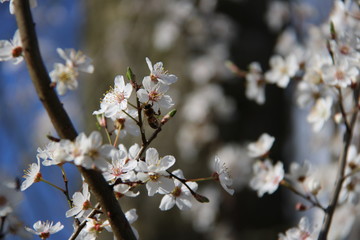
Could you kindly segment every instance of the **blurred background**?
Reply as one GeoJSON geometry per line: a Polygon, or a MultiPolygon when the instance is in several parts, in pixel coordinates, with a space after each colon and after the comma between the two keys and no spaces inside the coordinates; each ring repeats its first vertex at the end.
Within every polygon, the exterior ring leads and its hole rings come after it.
{"type": "MultiPolygon", "coordinates": [[[[93,111],[99,109],[100,99],[113,83],[116,75],[125,75],[127,66],[131,67],[139,82],[149,71],[144,58],[148,57],[155,63],[161,60],[168,71],[180,78],[171,88],[170,93],[178,110],[176,117],[168,123],[152,146],[157,148],[161,156],[174,155],[178,161],[172,169],[181,168],[187,178],[205,177],[211,175],[215,155],[226,161],[234,179],[235,196],[231,197],[217,183],[211,182],[199,185],[200,192],[211,200],[208,204],[195,203],[191,212],[181,212],[176,207],[165,213],[159,210],[161,195],[149,198],[144,190],[139,198],[120,200],[124,212],[135,207],[139,216],[135,226],[143,240],[167,239],[277,239],[277,234],[297,224],[299,218],[293,218],[294,202],[282,190],[259,199],[255,192],[248,189],[253,161],[246,156],[246,144],[257,139],[265,131],[276,138],[271,154],[271,159],[285,161],[295,159],[309,126],[303,126],[295,120],[298,113],[293,107],[292,86],[285,90],[270,85],[266,87],[266,102],[262,106],[246,99],[244,79],[237,78],[224,64],[230,60],[242,69],[247,69],[249,62],[258,61],[266,70],[280,31],[292,24],[300,40],[307,23],[319,24],[326,18],[333,4],[331,0],[307,1],[314,10],[308,15],[306,11],[296,11],[296,7],[289,7],[278,14],[267,14],[271,1],[251,0],[132,0],[82,1],[60,0],[40,1],[33,11],[42,54],[49,71],[53,70],[53,63],[62,61],[55,51],[57,47],[79,49],[92,58],[95,68],[94,74],[81,74],[77,91],[69,92],[61,98],[78,131],[88,133],[97,129],[93,111]],[[297,129],[301,129],[301,138],[297,129]]],[[[34,91],[24,62],[14,66],[11,62],[1,62],[0,67],[0,149],[1,153],[0,173],[8,178],[21,177],[24,168],[36,161],[36,147],[44,147],[47,142],[46,134],[57,136],[34,91]]],[[[62,221],[66,229],[54,235],[50,239],[67,239],[72,232],[72,219],[65,219],[67,204],[63,194],[42,183],[37,183],[24,192],[24,200],[17,214],[28,227],[38,220],[62,221]]],[[[0,4],[0,39],[11,39],[16,29],[14,16],[10,15],[7,2],[0,4]]],[[[55,167],[43,168],[43,178],[62,185],[61,172],[55,167]]],[[[74,168],[67,166],[72,193],[80,189],[80,177],[74,168]]],[[[121,140],[128,147],[135,142],[140,143],[140,138],[130,137],[121,140]]],[[[100,239],[113,239],[105,233],[100,239]]],[[[6,239],[22,239],[8,235],[6,239]]],[[[296,4],[305,1],[292,1],[296,4]]]]}

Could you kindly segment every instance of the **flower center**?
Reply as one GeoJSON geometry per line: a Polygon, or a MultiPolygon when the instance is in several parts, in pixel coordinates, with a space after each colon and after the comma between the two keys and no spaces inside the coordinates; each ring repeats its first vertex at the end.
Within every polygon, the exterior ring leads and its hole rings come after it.
{"type": "Polygon", "coordinates": [[[7,203],[8,202],[6,197],[4,196],[0,196],[0,206],[5,206],[7,203]]]}
{"type": "Polygon", "coordinates": [[[124,92],[114,90],[113,95],[114,93],[114,101],[118,103],[120,103],[125,99],[124,92]]]}
{"type": "Polygon", "coordinates": [[[60,73],[59,76],[60,81],[66,83],[71,81],[72,77],[70,73],[65,71],[64,71],[60,73]]]}
{"type": "Polygon", "coordinates": [[[346,187],[346,188],[349,192],[353,192],[355,189],[355,184],[352,182],[350,182],[346,187]]]}
{"type": "Polygon", "coordinates": [[[83,210],[86,210],[90,208],[91,206],[91,204],[89,200],[86,200],[83,204],[83,210]]]}
{"type": "Polygon", "coordinates": [[[72,154],[74,157],[78,157],[81,156],[81,152],[79,148],[76,147],[73,151],[72,154]]]}
{"type": "Polygon", "coordinates": [[[41,172],[38,172],[35,177],[34,180],[35,184],[37,182],[40,182],[42,178],[42,176],[41,172]]]}
{"type": "Polygon", "coordinates": [[[212,178],[217,181],[219,180],[219,174],[216,172],[215,171],[212,175],[212,178]]]}
{"type": "Polygon", "coordinates": [[[155,91],[151,91],[149,94],[149,100],[153,101],[157,101],[161,98],[161,94],[155,91]]]}
{"type": "Polygon", "coordinates": [[[156,75],[152,74],[150,76],[151,81],[156,82],[158,82],[158,77],[157,79],[156,75]]]}
{"type": "Polygon", "coordinates": [[[341,46],[340,51],[342,54],[347,55],[349,54],[350,50],[349,46],[345,45],[342,45],[344,46],[341,46]]]}
{"type": "Polygon", "coordinates": [[[303,240],[307,239],[310,235],[308,232],[302,231],[301,234],[300,239],[303,240]]]}
{"type": "Polygon", "coordinates": [[[351,168],[353,171],[356,167],[357,169],[357,164],[356,163],[352,161],[352,163],[351,161],[348,165],[350,169],[351,168]]]}
{"type": "Polygon", "coordinates": [[[94,227],[95,231],[100,232],[104,229],[103,228],[101,224],[98,223],[94,225],[94,227]]]}
{"type": "Polygon", "coordinates": [[[285,66],[281,68],[280,71],[283,75],[288,75],[288,70],[286,66],[285,66]]]}
{"type": "Polygon", "coordinates": [[[117,200],[118,199],[119,199],[123,197],[125,195],[119,192],[114,192],[117,200]]]}
{"type": "Polygon", "coordinates": [[[297,180],[300,182],[304,182],[306,178],[305,176],[299,176],[297,180]]]}
{"type": "Polygon", "coordinates": [[[16,58],[17,57],[21,56],[23,51],[23,48],[19,46],[12,49],[12,57],[16,58]]]}
{"type": "Polygon", "coordinates": [[[345,76],[344,72],[339,70],[335,73],[335,75],[336,79],[340,80],[344,80],[345,76]]]}
{"type": "Polygon", "coordinates": [[[155,182],[159,180],[160,176],[159,174],[152,174],[154,175],[149,175],[150,180],[155,182]]]}
{"type": "Polygon", "coordinates": [[[119,176],[123,173],[122,168],[118,167],[115,167],[111,170],[113,171],[113,175],[115,176],[119,176]]]}
{"type": "Polygon", "coordinates": [[[179,197],[180,196],[182,191],[181,192],[181,188],[177,186],[176,188],[175,186],[175,188],[171,194],[175,197],[179,197]]]}
{"type": "Polygon", "coordinates": [[[99,156],[99,152],[95,149],[91,149],[88,154],[91,158],[95,158],[99,156]]]}
{"type": "Polygon", "coordinates": [[[41,232],[39,236],[41,239],[46,239],[50,237],[50,233],[48,232],[41,232]]]}
{"type": "Polygon", "coordinates": [[[118,118],[120,119],[117,119],[115,123],[115,127],[120,130],[124,129],[125,125],[125,120],[127,119],[123,118],[118,118]]]}

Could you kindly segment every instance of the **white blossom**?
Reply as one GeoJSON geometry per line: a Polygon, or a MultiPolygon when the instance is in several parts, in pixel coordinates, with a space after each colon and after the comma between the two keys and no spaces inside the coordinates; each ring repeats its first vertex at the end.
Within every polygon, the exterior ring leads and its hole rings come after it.
{"type": "Polygon", "coordinates": [[[135,181],[136,177],[134,171],[133,171],[137,166],[137,162],[134,158],[136,156],[129,156],[133,158],[129,158],[129,157],[124,146],[123,145],[119,145],[119,149],[117,150],[113,150],[111,154],[111,156],[112,162],[108,164],[108,167],[103,173],[105,180],[110,181],[115,181],[118,179],[120,179],[124,181],[126,180],[135,181]]]}
{"type": "Polygon", "coordinates": [[[307,218],[306,217],[302,217],[300,221],[298,226],[290,229],[286,231],[285,235],[283,234],[279,234],[279,236],[278,240],[313,240],[317,239],[317,237],[313,235],[315,234],[310,230],[310,224],[307,218]]]}
{"type": "Polygon", "coordinates": [[[300,164],[296,162],[291,163],[290,168],[289,178],[299,182],[304,182],[309,175],[310,173],[311,166],[310,162],[306,160],[301,164],[300,164]]]}
{"type": "Polygon", "coordinates": [[[10,187],[4,184],[5,183],[0,183],[0,198],[1,202],[0,207],[0,217],[4,217],[8,215],[13,212],[14,212],[16,206],[21,202],[22,198],[22,193],[17,190],[16,188],[10,187]]]}
{"type": "MultiPolygon", "coordinates": [[[[9,5],[9,10],[11,14],[14,14],[15,12],[14,4],[14,0],[0,0],[0,4],[1,3],[8,1],[10,2],[9,5]]],[[[37,6],[37,0],[29,0],[30,7],[33,8],[37,6]]]]}
{"type": "Polygon", "coordinates": [[[58,165],[59,165],[63,164],[72,160],[69,155],[67,151],[68,147],[71,143],[71,141],[67,140],[61,140],[60,142],[56,142],[52,141],[47,144],[43,150],[40,148],[37,149],[37,157],[43,160],[42,164],[45,166],[58,165]]]}
{"type": "Polygon", "coordinates": [[[149,75],[150,80],[156,83],[159,81],[160,82],[166,85],[169,85],[176,82],[177,81],[177,77],[176,76],[172,74],[168,74],[168,72],[163,68],[163,64],[162,62],[158,62],[153,66],[149,58],[146,58],[146,61],[150,71],[150,77],[149,75]]]}
{"type": "Polygon", "coordinates": [[[166,170],[172,166],[176,161],[174,157],[170,155],[164,156],[166,157],[159,158],[159,154],[155,148],[150,148],[146,151],[145,162],[139,161],[138,165],[140,172],[138,172],[137,176],[139,180],[146,183],[146,187],[148,191],[148,195],[151,196],[158,192],[165,193],[170,193],[175,187],[174,181],[170,178],[166,170]]]}
{"type": "Polygon", "coordinates": [[[98,234],[102,232],[105,228],[107,231],[111,231],[111,227],[109,221],[107,220],[104,221],[93,218],[88,218],[85,220],[87,220],[86,224],[84,228],[79,236],[80,239],[87,240],[94,240],[97,238],[98,234]]]}
{"type": "Polygon", "coordinates": [[[59,222],[58,222],[54,225],[53,226],[53,222],[48,222],[50,221],[43,222],[39,220],[33,226],[34,229],[28,228],[30,227],[25,227],[26,230],[34,234],[39,236],[41,239],[45,239],[49,238],[52,234],[56,233],[63,229],[64,226],[59,222]]]}
{"type": "Polygon", "coordinates": [[[88,73],[93,73],[94,69],[94,67],[92,64],[92,60],[80,51],[77,51],[73,49],[66,49],[64,50],[60,48],[57,48],[57,51],[60,56],[66,61],[66,65],[70,67],[71,68],[75,68],[80,71],[88,73]]]}
{"type": "Polygon", "coordinates": [[[9,41],[7,40],[0,40],[0,61],[4,61],[13,60],[14,64],[16,64],[20,63],[23,59],[23,49],[21,40],[19,30],[16,30],[14,34],[13,39],[9,41]]]}
{"type": "Polygon", "coordinates": [[[87,183],[84,183],[82,192],[75,192],[72,197],[73,207],[67,211],[66,212],[66,217],[70,217],[74,216],[76,218],[80,218],[84,215],[86,211],[88,211],[91,206],[89,188],[87,183]]]}
{"type": "Polygon", "coordinates": [[[265,78],[267,82],[272,83],[276,83],[279,87],[283,88],[287,87],[291,77],[294,77],[298,69],[298,63],[296,58],[294,55],[290,55],[285,59],[278,55],[276,55],[272,57],[271,56],[270,63],[271,70],[265,73],[265,78]]]}
{"type": "Polygon", "coordinates": [[[131,191],[131,187],[129,185],[125,184],[116,184],[113,189],[115,194],[117,198],[121,198],[123,196],[131,197],[135,197],[139,195],[141,193],[139,192],[133,193],[135,192],[131,191]]]}
{"type": "Polygon", "coordinates": [[[310,176],[305,179],[304,184],[305,191],[310,193],[316,196],[321,189],[322,187],[320,181],[311,176],[310,176]]]}
{"type": "Polygon", "coordinates": [[[20,189],[23,191],[30,187],[33,183],[41,181],[42,175],[40,171],[40,160],[41,159],[37,158],[37,163],[32,163],[29,167],[28,169],[24,170],[25,175],[23,176],[25,179],[21,185],[20,189]]]}
{"type": "Polygon", "coordinates": [[[160,82],[156,83],[154,82],[149,78],[144,78],[142,83],[144,88],[145,89],[140,89],[137,91],[137,95],[141,103],[151,104],[155,112],[157,112],[162,108],[168,109],[174,105],[172,101],[172,99],[169,95],[165,95],[169,88],[169,86],[161,83],[160,82]]]}
{"type": "MultiPolygon", "coordinates": [[[[161,201],[159,208],[163,211],[166,211],[170,209],[176,204],[177,207],[181,210],[189,210],[192,206],[191,200],[192,196],[191,192],[188,188],[189,187],[194,191],[196,191],[198,186],[196,182],[187,182],[185,183],[189,186],[187,187],[183,184],[183,183],[176,179],[174,179],[175,187],[170,193],[165,194],[161,201]]],[[[182,179],[184,179],[184,175],[180,169],[173,171],[172,174],[182,179]]]]}
{"type": "Polygon", "coordinates": [[[215,179],[219,180],[220,183],[224,190],[228,192],[231,196],[232,195],[234,194],[234,190],[230,188],[233,182],[226,165],[224,162],[222,162],[218,156],[215,156],[215,171],[214,175],[215,179]]]}
{"type": "Polygon", "coordinates": [[[106,118],[110,118],[114,120],[118,118],[118,115],[123,111],[121,110],[126,110],[128,106],[128,99],[130,98],[133,88],[131,84],[129,83],[125,84],[124,77],[121,75],[119,75],[115,77],[114,84],[114,88],[112,88],[107,92],[105,96],[102,100],[100,106],[100,110],[94,112],[93,114],[104,114],[106,118]]]}
{"type": "Polygon", "coordinates": [[[124,110],[128,113],[127,114],[122,111],[115,115],[113,121],[114,121],[115,131],[116,136],[120,130],[120,138],[123,138],[129,134],[129,135],[134,136],[139,136],[140,132],[139,128],[135,121],[132,118],[136,119],[138,115],[138,114],[137,110],[133,109],[127,109],[129,110],[124,110]],[[129,115],[132,117],[131,119],[129,115]]]}
{"type": "MultiPolygon", "coordinates": [[[[130,225],[136,221],[138,217],[137,212],[136,214],[136,209],[131,209],[126,212],[125,211],[125,216],[128,221],[130,225]]],[[[138,238],[139,240],[139,235],[137,230],[132,226],[131,227],[133,232],[137,240],[138,238]]]]}
{"type": "Polygon", "coordinates": [[[358,69],[353,65],[352,65],[344,58],[340,58],[336,63],[335,65],[329,64],[324,65],[322,68],[322,75],[324,82],[330,85],[334,86],[338,86],[344,88],[351,85],[351,84],[356,82],[356,79],[359,73],[358,69]]]}
{"type": "Polygon", "coordinates": [[[282,1],[270,1],[269,4],[266,14],[265,18],[266,22],[270,28],[272,30],[276,32],[280,30],[283,25],[289,20],[290,15],[290,11],[289,7],[287,3],[282,1]]]}
{"type": "Polygon", "coordinates": [[[284,171],[282,162],[277,162],[275,166],[271,163],[269,159],[267,159],[263,161],[258,160],[253,166],[253,169],[254,175],[250,182],[250,186],[252,189],[257,191],[259,197],[261,197],[266,193],[272,194],[276,191],[281,181],[283,180],[284,176],[284,171]]]}
{"type": "Polygon", "coordinates": [[[54,70],[51,71],[50,74],[51,81],[55,84],[56,84],[56,89],[59,95],[63,95],[67,92],[68,88],[70,90],[74,90],[78,87],[78,83],[77,79],[78,73],[75,69],[60,63],[55,63],[54,66],[54,70]]]}
{"type": "Polygon", "coordinates": [[[247,98],[254,101],[259,104],[264,104],[265,102],[265,80],[263,79],[262,70],[260,64],[257,62],[252,62],[249,66],[249,71],[246,75],[246,91],[245,93],[247,98]]]}
{"type": "Polygon", "coordinates": [[[360,197],[360,188],[359,181],[360,181],[359,177],[351,176],[353,177],[350,177],[346,178],[342,185],[342,189],[340,193],[339,200],[341,202],[347,201],[355,205],[356,205],[359,203],[360,197]]]}
{"type": "Polygon", "coordinates": [[[248,148],[248,155],[255,158],[258,157],[260,157],[267,154],[272,146],[275,140],[275,138],[266,133],[263,133],[256,142],[252,143],[249,144],[247,148],[248,148]]]}
{"type": "Polygon", "coordinates": [[[327,97],[326,99],[322,98],[318,99],[308,115],[307,120],[308,122],[313,124],[313,129],[315,132],[319,132],[322,128],[325,122],[330,118],[331,114],[332,101],[331,97],[327,97]]]}
{"type": "Polygon", "coordinates": [[[108,165],[107,159],[108,159],[110,153],[114,148],[110,145],[106,144],[102,145],[102,139],[101,134],[97,131],[93,131],[87,138],[84,133],[80,133],[76,138],[71,150],[70,150],[72,155],[74,159],[74,163],[88,169],[93,168],[98,168],[101,170],[106,170],[108,165]]]}
{"type": "Polygon", "coordinates": [[[320,89],[318,85],[304,81],[301,81],[297,86],[296,92],[297,98],[297,104],[302,108],[303,108],[308,105],[313,103],[321,96],[320,91],[320,89]]]}

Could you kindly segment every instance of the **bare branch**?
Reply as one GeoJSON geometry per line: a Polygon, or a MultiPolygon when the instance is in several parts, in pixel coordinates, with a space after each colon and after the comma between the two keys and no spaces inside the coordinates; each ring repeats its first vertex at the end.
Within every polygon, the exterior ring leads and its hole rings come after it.
{"type": "Polygon", "coordinates": [[[359,109],[358,104],[359,99],[360,85],[358,85],[354,91],[354,101],[355,109],[352,115],[350,123],[347,127],[344,134],[344,144],[342,154],[339,159],[339,164],[337,178],[335,187],[330,204],[325,211],[325,215],[322,227],[319,236],[318,240],[326,240],[331,224],[332,220],[338,201],[343,182],[344,182],[345,171],[347,158],[348,150],[351,144],[354,129],[359,109]]]}
{"type": "MultiPolygon", "coordinates": [[[[15,0],[14,3],[16,20],[20,33],[24,51],[24,57],[31,77],[37,93],[51,120],[59,136],[62,138],[73,140],[77,137],[77,133],[69,117],[54,90],[50,85],[51,81],[42,59],[39,49],[38,42],[28,0],[15,0]]],[[[113,231],[116,238],[120,240],[136,239],[132,230],[114,195],[112,190],[105,180],[100,172],[93,170],[89,170],[79,167],[79,171],[81,172],[101,206],[111,225],[113,231]]]]}

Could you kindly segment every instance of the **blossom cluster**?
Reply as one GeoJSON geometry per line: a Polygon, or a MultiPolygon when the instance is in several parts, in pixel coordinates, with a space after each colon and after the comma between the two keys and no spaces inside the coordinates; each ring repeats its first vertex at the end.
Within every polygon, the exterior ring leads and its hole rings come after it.
{"type": "Polygon", "coordinates": [[[61,58],[65,60],[65,64],[61,63],[54,63],[54,70],[50,71],[50,75],[53,86],[55,86],[57,91],[59,95],[63,95],[69,90],[74,90],[78,87],[78,83],[77,79],[80,71],[81,72],[89,73],[93,73],[94,69],[92,64],[92,60],[83,53],[81,51],[77,51],[73,49],[65,49],[57,48],[57,51],[61,58]]]}
{"type": "MultiPolygon", "coordinates": [[[[149,73],[139,84],[130,69],[125,76],[117,75],[111,88],[104,94],[99,109],[93,112],[97,119],[99,127],[107,136],[109,143],[105,145],[100,131],[93,131],[89,136],[82,132],[73,141],[53,138],[44,149],[38,148],[37,160],[25,172],[24,180],[19,189],[25,190],[38,181],[47,182],[40,170],[41,163],[44,167],[55,166],[61,167],[65,164],[72,164],[76,166],[101,172],[118,199],[139,196],[138,188],[144,184],[148,196],[163,195],[158,208],[165,211],[177,206],[181,211],[192,208],[192,198],[200,202],[207,202],[207,198],[198,193],[198,181],[217,180],[228,194],[234,195],[234,180],[231,176],[227,158],[224,162],[217,155],[213,161],[214,171],[209,178],[186,179],[182,170],[169,170],[177,164],[173,155],[160,156],[158,150],[148,146],[175,112],[170,109],[175,105],[168,89],[179,79],[174,75],[168,73],[160,62],[154,64],[146,57],[149,73]],[[141,136],[141,142],[127,147],[118,140],[128,136],[141,136]],[[144,128],[149,126],[153,134],[148,139],[144,128]]],[[[264,71],[259,62],[252,62],[246,72],[231,64],[227,65],[245,80],[247,98],[261,104],[266,102],[265,87],[271,83],[280,88],[295,86],[297,103],[301,108],[308,110],[306,119],[315,133],[323,132],[331,123],[340,134],[345,130],[344,143],[343,153],[333,150],[332,154],[345,160],[343,175],[336,181],[341,187],[336,208],[342,210],[355,209],[359,201],[359,156],[353,136],[358,137],[354,129],[359,103],[359,16],[359,6],[351,1],[336,0],[328,21],[320,25],[310,25],[306,40],[297,42],[294,29],[286,28],[279,38],[275,54],[269,60],[270,68],[264,71]]],[[[247,153],[238,152],[239,148],[222,149],[226,154],[249,159],[253,166],[253,176],[248,184],[261,198],[265,193],[272,194],[282,185],[302,198],[295,207],[299,211],[317,208],[328,214],[323,198],[328,196],[334,182],[326,183],[315,173],[320,170],[307,160],[302,163],[292,161],[287,172],[281,160],[275,163],[271,158],[271,149],[275,141],[274,137],[264,132],[257,141],[247,145],[247,153]]],[[[234,105],[215,84],[209,84],[187,97],[183,112],[187,122],[177,136],[179,144],[186,150],[180,152],[192,157],[199,146],[216,138],[217,130],[205,121],[213,111],[225,118],[234,111],[234,105]]],[[[93,206],[91,199],[91,187],[84,180],[81,190],[71,195],[68,190],[54,186],[66,194],[71,206],[64,216],[75,218],[76,222],[86,223],[79,235],[79,239],[96,239],[103,230],[111,231],[111,227],[98,206],[93,206]]],[[[81,52],[70,49],[56,49],[65,63],[56,63],[50,74],[52,85],[60,95],[77,88],[79,72],[93,73],[94,69],[90,59],[81,52]]],[[[298,226],[279,234],[279,239],[316,239],[323,216],[311,221],[302,217],[298,226]]],[[[15,64],[21,62],[24,55],[18,30],[12,41],[0,41],[0,61],[13,60],[15,64]]],[[[283,28],[282,22],[291,20],[289,6],[283,2],[275,1],[270,6],[268,23],[273,30],[277,31],[283,28]]],[[[200,86],[217,74],[218,69],[204,70],[204,66],[222,65],[203,57],[194,60],[192,74],[200,86]]],[[[60,224],[39,221],[26,230],[45,239],[64,227],[60,224]]],[[[156,38],[170,34],[159,34],[170,29],[175,33],[174,25],[179,24],[191,13],[184,13],[175,21],[161,24],[167,27],[157,31],[156,38]]],[[[131,225],[137,218],[136,208],[124,213],[131,225]]],[[[312,14],[312,9],[301,3],[297,4],[298,12],[307,15],[312,14]]],[[[164,48],[171,45],[175,34],[162,38],[164,48]]],[[[10,203],[6,214],[10,215],[13,207],[10,203]]],[[[337,236],[346,237],[345,230],[337,236]]],[[[336,178],[329,174],[328,180],[336,178]]],[[[215,214],[207,215],[210,220],[215,214]]],[[[137,231],[133,228],[134,233],[138,237],[137,231]]],[[[13,5],[10,0],[10,12],[13,5]]],[[[220,61],[225,57],[220,54],[220,61]]],[[[220,51],[214,51],[215,56],[220,51]]]]}
{"type": "MultiPolygon", "coordinates": [[[[113,190],[115,195],[119,199],[126,197],[137,197],[140,193],[135,191],[140,185],[145,185],[149,197],[158,194],[164,195],[158,207],[164,212],[176,206],[181,210],[189,210],[192,206],[192,197],[199,202],[208,202],[207,198],[196,192],[198,187],[196,181],[209,180],[219,181],[221,185],[229,194],[233,195],[235,190],[231,189],[233,182],[226,166],[219,157],[215,157],[215,171],[210,177],[197,179],[186,179],[182,170],[178,169],[173,171],[168,170],[175,165],[176,160],[174,156],[168,155],[161,157],[155,148],[146,148],[150,141],[146,138],[143,124],[146,120],[155,133],[175,115],[173,110],[163,116],[162,113],[174,105],[171,97],[166,94],[170,85],[177,81],[177,77],[165,71],[161,62],[152,65],[151,61],[146,58],[150,73],[144,77],[141,86],[133,81],[133,74],[129,68],[127,76],[131,82],[127,83],[122,75],[115,76],[114,87],[104,94],[99,110],[92,112],[98,119],[99,127],[103,129],[108,137],[109,143],[104,143],[100,131],[93,131],[89,136],[82,132],[72,141],[65,139],[53,139],[43,149],[38,147],[37,162],[30,165],[26,172],[20,188],[25,190],[35,183],[41,181],[52,184],[45,180],[41,172],[41,167],[57,166],[63,169],[63,164],[73,164],[79,167],[100,171],[113,190]],[[118,139],[128,134],[135,135],[142,135],[143,142],[141,146],[136,143],[128,148],[122,144],[117,144],[118,139]],[[131,94],[136,91],[136,104],[131,103],[131,94]],[[108,121],[114,123],[110,128],[108,121]],[[111,139],[115,133],[115,141],[111,139]],[[144,152],[146,157],[141,157],[144,152]]],[[[77,221],[87,223],[78,236],[82,239],[95,239],[103,229],[111,231],[111,227],[108,221],[104,219],[102,215],[92,211],[100,209],[91,203],[91,190],[88,184],[84,182],[81,191],[73,193],[71,200],[71,208],[65,213],[66,217],[74,217],[77,221]]],[[[80,69],[84,67],[89,68],[87,64],[81,65],[76,60],[75,55],[66,55],[62,50],[58,50],[67,60],[67,67],[76,66],[80,69]]],[[[130,223],[137,219],[136,209],[128,211],[125,215],[130,223]]],[[[31,233],[39,232],[41,228],[51,229],[49,222],[44,225],[37,223],[31,233]]],[[[70,197],[68,190],[60,189],[70,197]]],[[[55,230],[61,230],[58,225],[55,230]]],[[[50,230],[46,232],[51,234],[50,230]]]]}
{"type": "MultiPolygon", "coordinates": [[[[141,85],[136,82],[133,74],[129,68],[126,77],[131,81],[127,83],[122,75],[115,76],[114,85],[105,93],[100,105],[100,109],[92,113],[97,117],[99,127],[103,129],[108,137],[109,143],[104,145],[100,131],[94,131],[88,136],[84,133],[80,133],[73,141],[54,138],[43,148],[38,148],[36,157],[37,162],[32,164],[25,170],[24,179],[18,189],[22,191],[28,189],[33,183],[44,182],[63,192],[67,197],[71,208],[65,213],[65,217],[74,217],[78,223],[84,223],[80,231],[76,231],[79,239],[96,239],[103,230],[111,231],[111,227],[108,221],[104,217],[98,205],[94,206],[91,201],[91,188],[87,183],[83,182],[81,191],[76,192],[71,196],[66,182],[64,189],[46,180],[41,170],[41,165],[45,167],[56,166],[60,167],[65,180],[66,176],[63,164],[72,164],[82,168],[100,171],[113,190],[115,195],[119,199],[125,197],[137,197],[140,192],[134,190],[144,184],[150,197],[156,194],[163,195],[159,208],[163,211],[171,210],[175,205],[181,210],[189,210],[192,206],[192,198],[202,203],[210,201],[206,197],[196,192],[198,188],[197,181],[210,180],[218,181],[223,188],[230,194],[234,194],[232,187],[233,182],[225,163],[216,155],[213,174],[206,178],[190,179],[185,178],[182,170],[178,169],[173,171],[168,170],[176,163],[175,157],[170,155],[160,157],[158,151],[154,148],[147,148],[153,138],[147,139],[144,128],[149,125],[156,135],[161,129],[174,115],[176,110],[168,110],[175,105],[168,93],[170,86],[178,80],[177,76],[170,74],[165,70],[162,62],[158,62],[153,65],[149,58],[145,58],[150,73],[142,79],[141,85]],[[142,145],[134,144],[128,149],[122,144],[117,144],[119,139],[128,135],[137,136],[141,135],[142,145]],[[131,102],[131,96],[136,99],[136,103],[131,102]],[[111,136],[116,136],[114,141],[111,136]]],[[[57,52],[66,63],[54,63],[54,69],[49,74],[51,81],[50,87],[55,88],[59,95],[63,95],[69,90],[75,90],[78,86],[78,80],[79,72],[93,73],[94,69],[91,59],[80,51],[58,48],[57,52]]],[[[0,42],[0,61],[7,61],[12,60],[16,65],[23,60],[24,54],[20,34],[17,29],[11,42],[4,40],[0,42]]],[[[33,229],[26,226],[25,230],[38,236],[42,239],[46,239],[64,227],[60,222],[38,221],[33,225],[33,229]]],[[[131,225],[137,218],[136,209],[132,209],[124,214],[131,225]]],[[[10,214],[16,201],[12,199],[9,206],[5,205],[6,215],[11,220],[10,214]]],[[[9,10],[13,13],[13,2],[11,1],[9,10]]],[[[11,194],[5,194],[8,199],[13,198],[11,194]]],[[[137,230],[133,228],[134,234],[138,237],[137,230]]]]}
{"type": "MultiPolygon", "coordinates": [[[[303,211],[316,208],[323,214],[333,215],[326,212],[326,204],[334,204],[333,208],[346,209],[350,211],[340,210],[334,215],[335,219],[343,217],[355,208],[359,202],[360,191],[358,174],[359,156],[356,146],[359,134],[347,135],[356,132],[358,120],[357,115],[359,104],[360,55],[358,42],[359,38],[359,5],[353,1],[336,1],[327,21],[319,25],[308,24],[306,40],[298,41],[293,28],[288,26],[280,35],[276,48],[276,53],[270,59],[269,63],[270,69],[264,72],[258,62],[250,63],[248,71],[244,71],[229,63],[228,67],[235,73],[246,80],[246,97],[260,104],[265,104],[265,85],[274,84],[281,88],[287,88],[290,84],[296,87],[296,101],[299,106],[308,111],[306,121],[311,124],[314,133],[325,132],[324,128],[336,135],[344,135],[343,140],[336,139],[344,144],[342,152],[335,148],[330,152],[339,159],[340,165],[328,164],[341,170],[334,185],[340,190],[332,192],[334,182],[328,177],[325,169],[318,169],[306,159],[302,164],[295,162],[290,163],[289,173],[285,174],[283,163],[278,162],[274,165],[269,158],[269,151],[274,141],[272,137],[267,134],[263,134],[258,141],[248,146],[248,156],[258,159],[253,166],[253,177],[250,182],[250,186],[261,197],[266,193],[273,194],[281,184],[300,197],[306,204],[301,201],[295,206],[298,211],[303,211]],[[321,200],[325,198],[331,198],[330,203],[326,203],[321,200]],[[327,126],[335,126],[335,131],[327,126]],[[335,204],[340,203],[341,207],[335,204]]],[[[315,239],[319,236],[323,237],[329,232],[320,232],[323,217],[315,216],[311,227],[308,218],[302,218],[298,227],[289,229],[283,234],[279,234],[279,239],[283,240],[292,239],[315,239]]],[[[277,31],[283,27],[284,22],[289,21],[289,5],[279,1],[273,1],[269,9],[268,18],[270,27],[277,31]]],[[[352,212],[352,220],[346,221],[346,227],[337,230],[336,226],[331,232],[331,239],[343,239],[348,235],[357,213],[352,212]]],[[[292,6],[305,15],[312,11],[310,5],[294,3],[292,6]]]]}

